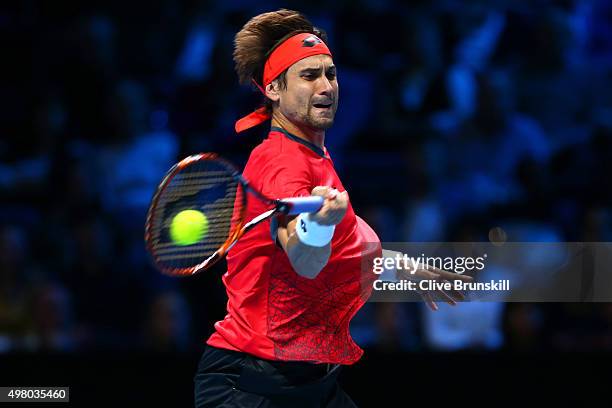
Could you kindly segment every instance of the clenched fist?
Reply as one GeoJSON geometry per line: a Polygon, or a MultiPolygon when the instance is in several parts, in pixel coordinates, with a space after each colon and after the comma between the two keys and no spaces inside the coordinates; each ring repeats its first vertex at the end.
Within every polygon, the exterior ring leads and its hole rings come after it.
{"type": "Polygon", "coordinates": [[[324,202],[322,208],[316,213],[310,215],[310,219],[321,225],[336,225],[340,223],[346,213],[348,206],[348,195],[346,191],[340,192],[327,186],[317,186],[312,190],[311,195],[324,197],[324,202]]]}

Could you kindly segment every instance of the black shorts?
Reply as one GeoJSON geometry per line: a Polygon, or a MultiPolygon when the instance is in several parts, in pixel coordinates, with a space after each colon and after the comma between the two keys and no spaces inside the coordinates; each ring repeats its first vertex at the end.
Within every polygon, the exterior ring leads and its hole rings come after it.
{"type": "Polygon", "coordinates": [[[340,387],[337,380],[341,365],[316,364],[301,362],[282,362],[265,360],[243,353],[207,346],[199,363],[195,379],[195,408],[210,407],[288,407],[292,408],[305,407],[357,407],[340,387]]]}

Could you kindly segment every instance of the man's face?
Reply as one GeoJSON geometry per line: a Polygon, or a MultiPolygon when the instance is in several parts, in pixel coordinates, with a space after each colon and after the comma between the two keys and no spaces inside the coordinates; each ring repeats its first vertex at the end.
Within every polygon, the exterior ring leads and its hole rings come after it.
{"type": "Polygon", "coordinates": [[[283,115],[297,125],[307,126],[313,129],[322,130],[330,128],[333,124],[338,104],[338,84],[336,76],[336,70],[332,58],[328,55],[316,55],[299,60],[287,70],[286,77],[287,89],[279,89],[279,109],[283,115]]]}

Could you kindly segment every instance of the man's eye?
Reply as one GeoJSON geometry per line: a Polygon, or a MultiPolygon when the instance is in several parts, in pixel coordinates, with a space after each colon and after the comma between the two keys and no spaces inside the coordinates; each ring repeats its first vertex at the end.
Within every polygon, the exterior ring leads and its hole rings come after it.
{"type": "Polygon", "coordinates": [[[302,76],[304,77],[302,78],[304,78],[308,80],[313,80],[315,77],[315,75],[311,74],[306,74],[302,76]]]}
{"type": "Polygon", "coordinates": [[[328,74],[327,72],[327,76],[329,79],[333,79],[336,78],[336,73],[334,72],[329,72],[328,74]]]}

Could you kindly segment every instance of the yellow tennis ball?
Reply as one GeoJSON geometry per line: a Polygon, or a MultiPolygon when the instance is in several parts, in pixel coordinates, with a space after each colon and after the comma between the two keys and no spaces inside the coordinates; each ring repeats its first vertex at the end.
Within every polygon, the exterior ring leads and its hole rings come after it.
{"type": "Polygon", "coordinates": [[[175,244],[182,246],[192,245],[202,240],[207,233],[209,224],[206,216],[202,212],[195,210],[184,210],[175,215],[170,226],[170,237],[175,244]]]}

